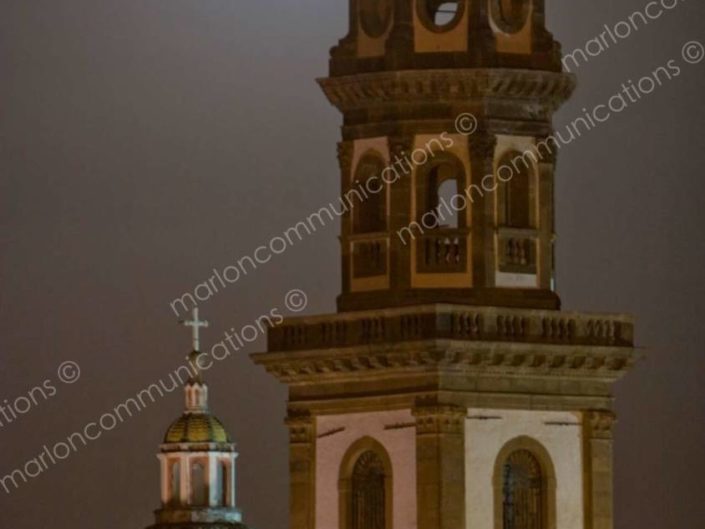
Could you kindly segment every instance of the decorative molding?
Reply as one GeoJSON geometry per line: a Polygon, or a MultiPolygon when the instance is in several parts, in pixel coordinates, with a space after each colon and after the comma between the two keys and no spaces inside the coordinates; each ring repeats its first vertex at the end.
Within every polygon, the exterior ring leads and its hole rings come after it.
{"type": "MultiPolygon", "coordinates": [[[[633,348],[633,320],[630,316],[587,314],[529,309],[434,304],[383,310],[373,310],[342,313],[319,317],[290,318],[268,330],[269,349],[271,353],[282,351],[308,351],[324,349],[353,347],[375,343],[395,344],[413,340],[454,340],[478,342],[511,342],[633,348]],[[329,327],[336,328],[336,333],[323,331],[329,327]],[[372,326],[380,331],[372,334],[368,331],[372,326]]],[[[255,355],[255,360],[266,359],[260,355],[255,355]]]]}
{"type": "Polygon", "coordinates": [[[588,433],[588,437],[602,439],[611,439],[613,426],[616,422],[616,414],[609,410],[589,410],[585,412],[584,418],[588,433]]]}
{"type": "Polygon", "coordinates": [[[434,434],[463,434],[465,426],[464,424],[466,413],[466,409],[461,407],[449,405],[441,405],[423,406],[423,405],[411,411],[416,418],[417,435],[434,434]]]}
{"type": "Polygon", "coordinates": [[[290,412],[289,416],[286,418],[285,423],[289,430],[290,444],[308,444],[312,442],[314,438],[314,433],[315,427],[314,419],[310,414],[304,413],[298,413],[290,412]]]}
{"type": "Polygon", "coordinates": [[[304,355],[283,353],[253,355],[254,360],[282,382],[291,383],[319,382],[324,378],[332,378],[363,374],[372,376],[385,370],[415,372],[424,372],[431,368],[443,371],[482,376],[512,375],[596,378],[613,382],[620,378],[633,363],[634,359],[631,349],[612,347],[533,346],[529,344],[514,344],[512,348],[505,344],[485,344],[474,342],[450,342],[446,340],[427,340],[413,343],[413,347],[366,346],[347,350],[322,351],[304,355]]]}
{"type": "Polygon", "coordinates": [[[495,68],[412,70],[360,74],[319,79],[319,83],[331,103],[343,112],[361,108],[375,107],[389,102],[436,103],[441,99],[466,103],[473,98],[496,98],[519,101],[524,105],[542,102],[549,110],[555,110],[571,95],[576,85],[575,76],[571,74],[534,70],[495,68]]]}

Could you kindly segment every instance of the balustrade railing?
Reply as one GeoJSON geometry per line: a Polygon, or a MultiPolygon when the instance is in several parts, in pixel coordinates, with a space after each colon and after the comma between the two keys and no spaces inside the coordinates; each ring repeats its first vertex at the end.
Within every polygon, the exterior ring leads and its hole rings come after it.
{"type": "Polygon", "coordinates": [[[461,273],[466,271],[468,267],[468,230],[452,229],[439,229],[424,234],[416,238],[417,250],[417,272],[422,273],[461,273]]]}

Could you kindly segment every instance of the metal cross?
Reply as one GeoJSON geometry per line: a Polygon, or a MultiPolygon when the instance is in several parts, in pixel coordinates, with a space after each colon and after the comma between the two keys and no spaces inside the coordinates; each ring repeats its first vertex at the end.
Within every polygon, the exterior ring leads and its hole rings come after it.
{"type": "Polygon", "coordinates": [[[193,311],[193,320],[180,320],[179,323],[184,326],[191,327],[192,329],[193,351],[200,351],[199,329],[202,327],[208,327],[210,323],[206,320],[199,320],[198,313],[198,308],[194,306],[193,311]]]}

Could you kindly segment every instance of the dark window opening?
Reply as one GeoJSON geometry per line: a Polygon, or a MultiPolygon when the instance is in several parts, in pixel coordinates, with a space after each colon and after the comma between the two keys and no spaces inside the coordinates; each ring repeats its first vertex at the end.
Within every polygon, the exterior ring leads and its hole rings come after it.
{"type": "Polygon", "coordinates": [[[356,172],[356,184],[366,191],[367,196],[362,198],[353,204],[353,232],[358,233],[373,233],[386,231],[387,227],[386,186],[380,177],[385,167],[383,161],[373,156],[361,159],[356,172]]]}
{"type": "Polygon", "coordinates": [[[503,467],[503,485],[502,489],[503,501],[502,507],[503,521],[503,529],[543,529],[545,516],[544,509],[545,493],[543,484],[544,482],[540,464],[533,454],[527,450],[517,450],[509,455],[503,467]]]}
{"type": "Polygon", "coordinates": [[[354,466],[351,481],[352,488],[351,503],[351,529],[386,529],[386,506],[385,475],[383,463],[379,456],[374,451],[366,451],[359,457],[354,466]]]}
{"type": "Polygon", "coordinates": [[[439,228],[456,229],[461,225],[460,220],[465,213],[466,201],[457,198],[461,182],[457,167],[453,163],[444,162],[432,167],[427,174],[427,182],[425,192],[426,196],[425,205],[421,214],[432,212],[437,220],[437,224],[439,228]]]}

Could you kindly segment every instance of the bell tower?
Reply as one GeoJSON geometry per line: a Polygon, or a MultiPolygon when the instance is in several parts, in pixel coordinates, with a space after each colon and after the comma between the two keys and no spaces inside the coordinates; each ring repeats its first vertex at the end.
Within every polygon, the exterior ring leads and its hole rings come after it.
{"type": "Polygon", "coordinates": [[[290,431],[291,529],[612,529],[612,397],[609,389],[633,363],[633,320],[627,315],[562,312],[554,281],[554,174],[558,144],[552,130],[552,114],[571,94],[576,80],[561,69],[560,48],[545,27],[544,0],[350,0],[350,31],[331,51],[329,77],[319,81],[328,99],[343,115],[342,139],[338,145],[343,211],[341,226],[342,289],[336,314],[288,319],[269,331],[269,350],[252,358],[289,387],[288,426],[290,431]]]}
{"type": "Polygon", "coordinates": [[[350,209],[343,219],[341,238],[343,290],[338,303],[342,311],[437,302],[549,309],[559,309],[559,300],[553,289],[553,198],[554,144],[551,140],[551,113],[572,93],[574,77],[561,72],[559,46],[545,28],[543,0],[440,1],[436,0],[350,0],[350,31],[331,52],[330,77],[320,81],[327,98],[344,114],[343,137],[339,145],[343,196],[350,209]]]}

